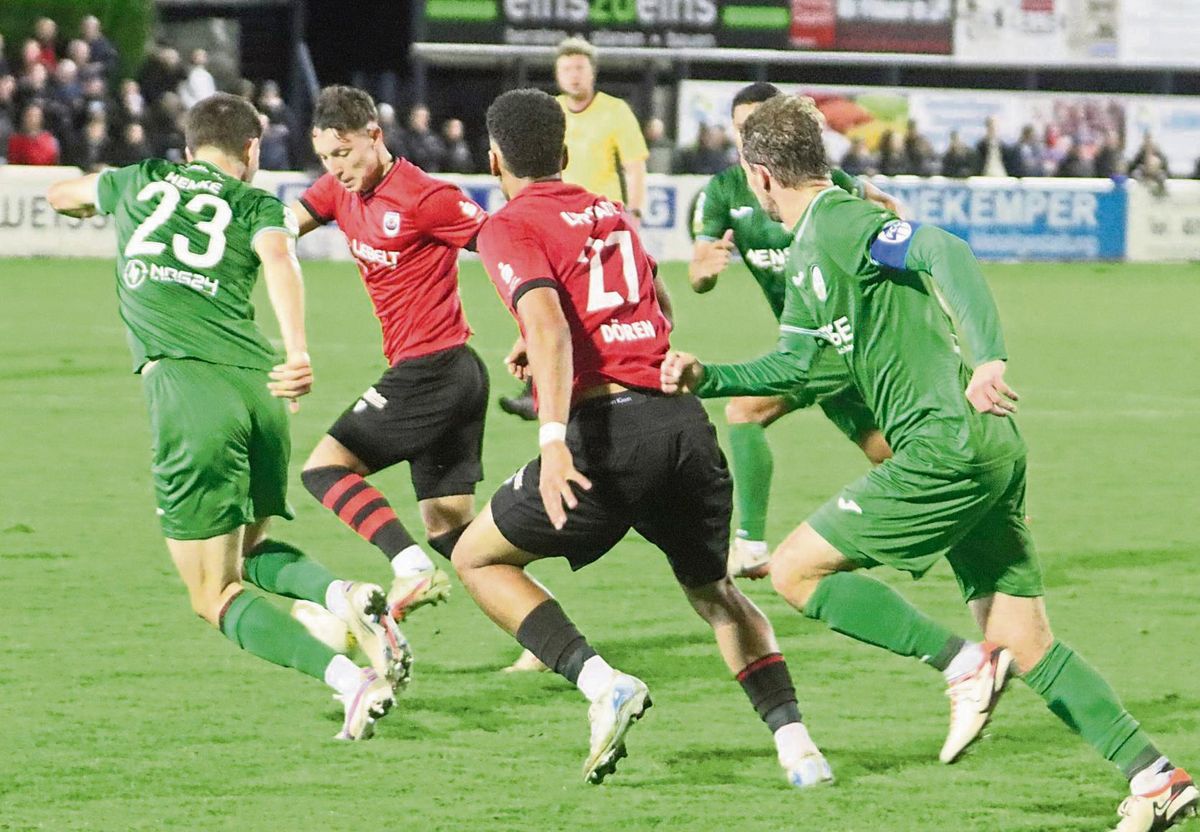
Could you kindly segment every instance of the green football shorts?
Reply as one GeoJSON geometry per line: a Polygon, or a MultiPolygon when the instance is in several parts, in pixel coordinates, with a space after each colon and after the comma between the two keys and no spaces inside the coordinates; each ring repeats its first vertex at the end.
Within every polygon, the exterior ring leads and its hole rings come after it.
{"type": "Polygon", "coordinates": [[[937,450],[914,443],[842,490],[840,494],[819,508],[808,520],[813,529],[847,558],[865,567],[887,565],[920,578],[943,556],[949,561],[966,601],[998,592],[1015,596],[1034,597],[1044,594],[1042,576],[1033,541],[1025,522],[1026,463],[1024,457],[973,472],[950,471],[937,463],[937,450]]]}
{"type": "Polygon", "coordinates": [[[209,363],[200,360],[163,358],[143,370],[143,386],[149,410],[153,447],[153,476],[162,528],[166,537],[181,540],[205,539],[232,532],[241,526],[269,516],[293,517],[286,499],[291,442],[284,401],[271,396],[266,387],[268,379],[264,371],[209,363]]]}

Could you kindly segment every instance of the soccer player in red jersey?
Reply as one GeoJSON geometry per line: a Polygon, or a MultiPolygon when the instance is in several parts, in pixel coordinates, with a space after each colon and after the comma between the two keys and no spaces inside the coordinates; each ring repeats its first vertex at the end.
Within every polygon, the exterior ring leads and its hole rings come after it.
{"type": "Polygon", "coordinates": [[[768,620],[733,584],[725,569],[731,510],[731,481],[707,414],[693,396],[667,397],[658,392],[660,367],[667,352],[670,323],[662,308],[663,288],[631,222],[619,204],[561,180],[565,118],[555,99],[538,90],[516,90],[500,96],[487,111],[491,165],[510,203],[486,222],[477,242],[483,262],[500,295],[518,322],[527,350],[514,361],[531,373],[539,399],[539,456],[510,477],[462,536],[452,558],[466,589],[487,614],[547,665],[576,685],[590,701],[591,740],[583,777],[599,784],[625,754],[625,733],[651,703],[644,682],[614,669],[589,645],[554,599],[524,569],[541,558],[563,555],[575,570],[600,558],[633,528],[663,551],[694,609],[711,624],[724,659],[775,736],[779,758],[792,785],[809,787],[832,779],[828,765],[801,722],[794,687],[768,620]]]}
{"type": "Polygon", "coordinates": [[[472,246],[486,213],[454,185],[431,177],[403,158],[393,157],[384,144],[374,102],[366,92],[347,86],[330,86],[321,91],[314,110],[312,145],[327,171],[293,205],[302,234],[335,220],[346,237],[382,326],[388,369],[330,428],[305,463],[302,481],[311,494],[389,559],[396,577],[387,600],[397,618],[419,606],[445,600],[450,583],[399,521],[388,500],[363,477],[406,460],[410,463],[412,481],[430,546],[447,557],[474,513],[474,490],[482,476],[481,449],[489,385],[485,365],[466,344],[471,333],[458,298],[457,261],[459,249],[472,246]]]}

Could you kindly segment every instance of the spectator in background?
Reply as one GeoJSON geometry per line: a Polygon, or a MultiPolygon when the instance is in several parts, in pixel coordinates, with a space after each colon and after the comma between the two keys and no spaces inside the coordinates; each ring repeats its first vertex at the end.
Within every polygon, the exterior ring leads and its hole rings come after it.
{"type": "Polygon", "coordinates": [[[35,101],[40,103],[50,97],[52,91],[49,85],[49,72],[43,64],[36,63],[31,66],[26,74],[19,80],[17,90],[17,98],[20,108],[35,101]]]}
{"type": "Polygon", "coordinates": [[[977,168],[976,173],[981,176],[996,177],[1021,175],[1019,164],[1015,148],[1005,145],[999,138],[995,117],[988,117],[985,121],[985,135],[976,146],[977,168]]]}
{"type": "Polygon", "coordinates": [[[5,44],[5,40],[2,32],[0,32],[0,78],[11,75],[11,67],[6,57],[5,44]]]}
{"type": "Polygon", "coordinates": [[[465,174],[476,172],[476,166],[470,149],[465,139],[465,129],[462,121],[458,119],[449,119],[444,122],[442,130],[442,140],[445,148],[441,163],[442,171],[447,172],[465,174]]]}
{"type": "Polygon", "coordinates": [[[157,101],[166,91],[177,91],[188,75],[181,65],[180,56],[174,48],[161,46],[155,48],[147,58],[137,79],[143,94],[149,101],[157,101]]]}
{"type": "Polygon", "coordinates": [[[186,111],[178,94],[174,92],[165,92],[159,101],[150,107],[147,115],[146,126],[154,156],[177,162],[184,160],[185,139],[182,125],[186,111]]]}
{"type": "Polygon", "coordinates": [[[60,143],[44,126],[44,110],[38,103],[30,103],[22,110],[20,131],[12,134],[9,139],[7,158],[9,164],[36,165],[57,165],[60,157],[60,143]]]}
{"type": "Polygon", "coordinates": [[[16,79],[10,74],[2,74],[0,78],[0,157],[6,157],[9,138],[13,134],[16,123],[16,79]]]}
{"type": "Polygon", "coordinates": [[[65,58],[72,60],[77,66],[81,79],[92,74],[103,74],[99,64],[93,65],[91,61],[90,50],[86,42],[80,39],[74,39],[68,42],[65,53],[65,58]]]}
{"type": "Polygon", "coordinates": [[[82,88],[83,94],[82,109],[85,119],[98,115],[109,117],[114,113],[116,108],[108,93],[107,87],[103,78],[99,76],[92,76],[84,81],[82,88]]]}
{"type": "Polygon", "coordinates": [[[64,161],[80,168],[86,172],[95,172],[103,168],[113,154],[113,148],[109,139],[107,121],[102,114],[90,118],[85,125],[81,136],[69,149],[64,161]]]}
{"type": "Polygon", "coordinates": [[[55,21],[47,17],[41,17],[34,24],[34,38],[39,47],[38,61],[44,65],[48,71],[52,72],[56,68],[59,51],[58,37],[58,28],[55,21]]]}
{"type": "Polygon", "coordinates": [[[281,125],[285,128],[288,139],[288,156],[294,162],[300,158],[309,147],[309,140],[293,111],[284,101],[280,91],[279,85],[276,81],[268,79],[262,83],[257,102],[259,111],[267,115],[272,124],[281,125]]]}
{"type": "Polygon", "coordinates": [[[881,139],[879,161],[879,170],[881,174],[888,176],[904,175],[914,173],[914,168],[905,149],[904,135],[888,129],[882,134],[881,139]]]}
{"type": "Polygon", "coordinates": [[[1167,171],[1168,167],[1165,155],[1155,141],[1151,132],[1147,130],[1143,136],[1142,142],[1137,153],[1130,162],[1131,173],[1136,176],[1136,171],[1140,170],[1144,171],[1151,168],[1157,172],[1161,169],[1164,180],[1169,175],[1167,171]],[[1157,157],[1157,165],[1149,162],[1152,157],[1157,157]]]}
{"type": "Polygon", "coordinates": [[[202,49],[194,49],[191,54],[190,67],[184,81],[179,84],[177,90],[186,108],[190,109],[194,105],[216,93],[217,89],[214,78],[207,68],[208,58],[206,50],[202,49]]]}
{"type": "Polygon", "coordinates": [[[41,65],[41,58],[42,50],[37,40],[32,37],[23,42],[20,57],[20,63],[18,75],[19,79],[23,78],[28,75],[35,65],[41,65]]]}
{"type": "Polygon", "coordinates": [[[134,164],[151,156],[151,149],[147,141],[143,125],[138,122],[131,122],[123,126],[120,140],[115,143],[108,160],[111,165],[118,167],[134,164]]]}
{"type": "Polygon", "coordinates": [[[1166,185],[1168,177],[1168,172],[1161,156],[1150,152],[1139,165],[1131,169],[1130,175],[1148,188],[1153,194],[1161,196],[1166,193],[1166,185]]]}
{"type": "Polygon", "coordinates": [[[677,165],[677,150],[674,144],[666,137],[665,124],[661,118],[650,118],[644,125],[643,133],[649,153],[647,164],[647,173],[666,174],[674,173],[677,165]]]}
{"type": "Polygon", "coordinates": [[[1114,130],[1110,130],[1105,133],[1104,138],[1093,160],[1094,175],[1103,179],[1126,174],[1127,170],[1123,156],[1119,133],[1114,130]]]}
{"type": "Polygon", "coordinates": [[[397,120],[395,109],[390,103],[382,102],[377,105],[378,121],[383,137],[385,147],[395,156],[405,156],[405,148],[403,131],[397,120]]]}
{"type": "Polygon", "coordinates": [[[912,174],[924,176],[934,175],[937,171],[938,165],[936,156],[931,145],[927,139],[920,134],[915,119],[909,119],[904,137],[904,151],[908,161],[907,167],[912,174]]]}
{"type": "Polygon", "coordinates": [[[292,168],[290,153],[290,133],[286,124],[279,122],[272,122],[267,114],[260,112],[259,118],[262,129],[262,133],[260,141],[260,169],[276,171],[288,170],[292,168]]]}
{"type": "Polygon", "coordinates": [[[949,144],[942,158],[942,175],[953,178],[965,178],[975,175],[979,167],[979,163],[976,153],[962,141],[958,131],[951,131],[949,139],[949,144]]]}
{"type": "Polygon", "coordinates": [[[1084,156],[1082,144],[1066,137],[1059,137],[1059,144],[1064,148],[1064,153],[1055,173],[1057,177],[1074,178],[1086,178],[1094,175],[1094,168],[1091,160],[1084,156]]]}
{"type": "Polygon", "coordinates": [[[426,172],[432,173],[440,171],[440,165],[444,151],[441,140],[430,128],[430,111],[426,105],[419,103],[412,107],[409,114],[408,127],[404,135],[405,158],[426,172]]]}
{"type": "Polygon", "coordinates": [[[83,18],[80,25],[81,36],[89,51],[89,63],[97,67],[107,78],[115,78],[118,70],[119,56],[115,47],[102,32],[101,24],[98,18],[93,15],[88,15],[83,18]]]}
{"type": "Polygon", "coordinates": [[[140,86],[136,80],[128,79],[121,82],[114,118],[117,127],[123,129],[124,125],[134,122],[143,122],[147,116],[146,100],[142,94],[140,86]]]}
{"type": "Polygon", "coordinates": [[[866,175],[868,176],[878,174],[878,163],[875,157],[867,147],[865,140],[861,137],[856,137],[852,139],[850,147],[840,160],[840,167],[848,174],[852,176],[866,175]]]}
{"type": "Polygon", "coordinates": [[[687,173],[699,175],[715,175],[737,161],[736,150],[723,126],[711,125],[701,125],[695,147],[685,153],[684,168],[687,173]]]}
{"type": "Polygon", "coordinates": [[[69,125],[73,126],[82,122],[83,91],[78,77],[77,64],[69,58],[64,58],[58,62],[51,85],[52,95],[54,100],[67,116],[69,125]]]}
{"type": "Polygon", "coordinates": [[[1015,149],[1017,162],[1016,169],[1013,175],[1025,177],[1034,177],[1046,175],[1043,168],[1044,154],[1044,147],[1037,137],[1036,132],[1033,125],[1024,125],[1015,149]]]}

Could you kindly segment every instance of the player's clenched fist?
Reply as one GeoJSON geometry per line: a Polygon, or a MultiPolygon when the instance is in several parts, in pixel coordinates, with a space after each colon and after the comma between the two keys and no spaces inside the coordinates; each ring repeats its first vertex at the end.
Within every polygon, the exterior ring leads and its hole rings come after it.
{"type": "Polygon", "coordinates": [[[1016,403],[1020,397],[1002,380],[1007,364],[1002,360],[994,360],[980,365],[975,369],[965,392],[966,397],[978,412],[1001,416],[1005,416],[1016,412],[1016,403]]]}
{"type": "Polygon", "coordinates": [[[704,366],[695,356],[688,353],[671,350],[667,353],[660,370],[661,385],[663,392],[670,394],[693,392],[703,379],[704,371],[704,366]]]}
{"type": "Polygon", "coordinates": [[[529,371],[527,350],[524,338],[519,336],[504,359],[507,372],[522,383],[532,377],[529,371]]]}
{"type": "Polygon", "coordinates": [[[289,399],[289,408],[293,413],[299,410],[297,399],[311,391],[313,380],[313,372],[309,355],[305,352],[287,356],[284,363],[274,366],[269,375],[271,381],[267,384],[272,396],[289,399]]]}

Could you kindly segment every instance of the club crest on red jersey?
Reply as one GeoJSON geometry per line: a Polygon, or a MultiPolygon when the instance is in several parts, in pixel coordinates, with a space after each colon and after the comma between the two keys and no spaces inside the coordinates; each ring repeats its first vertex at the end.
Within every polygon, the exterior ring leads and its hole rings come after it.
{"type": "Polygon", "coordinates": [[[385,235],[389,237],[394,237],[398,235],[401,227],[401,216],[399,212],[395,211],[388,211],[384,213],[382,221],[382,228],[385,235]]]}

